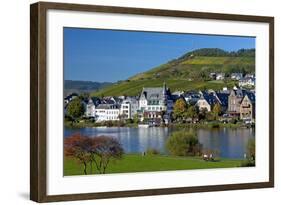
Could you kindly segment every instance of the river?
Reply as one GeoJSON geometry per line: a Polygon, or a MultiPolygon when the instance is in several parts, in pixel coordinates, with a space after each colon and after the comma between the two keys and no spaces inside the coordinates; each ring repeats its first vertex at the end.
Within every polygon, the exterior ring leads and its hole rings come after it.
{"type": "MultiPolygon", "coordinates": [[[[167,139],[174,130],[170,128],[164,127],[139,128],[125,127],[109,127],[105,128],[99,127],[94,128],[82,128],[76,129],[64,128],[64,136],[67,137],[75,133],[81,133],[82,135],[93,136],[98,136],[102,135],[111,136],[117,138],[121,143],[126,153],[140,153],[144,151],[148,148],[154,148],[160,151],[161,153],[166,154],[165,143],[167,139]]],[[[204,149],[208,149],[215,150],[219,151],[221,157],[226,158],[231,158],[236,159],[243,158],[244,154],[246,150],[247,143],[249,138],[254,138],[255,134],[254,129],[250,128],[206,128],[200,128],[195,130],[197,133],[199,141],[203,146],[204,149]]]]}

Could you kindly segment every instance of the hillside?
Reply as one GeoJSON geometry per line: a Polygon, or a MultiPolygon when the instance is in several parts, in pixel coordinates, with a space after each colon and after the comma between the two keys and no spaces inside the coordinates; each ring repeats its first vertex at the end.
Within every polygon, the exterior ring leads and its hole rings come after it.
{"type": "Polygon", "coordinates": [[[214,72],[223,72],[228,76],[232,73],[236,72],[249,73],[254,73],[255,69],[255,49],[242,49],[236,52],[229,52],[219,49],[200,49],[190,52],[189,52],[178,58],[154,68],[146,72],[137,74],[138,75],[133,76],[127,80],[116,83],[97,92],[93,92],[92,95],[99,96],[103,95],[106,96],[131,95],[137,95],[141,91],[142,87],[157,86],[161,86],[165,81],[172,91],[177,90],[203,89],[207,88],[216,89],[220,89],[225,86],[231,87],[236,83],[232,81],[222,82],[224,81],[212,81],[209,78],[209,73],[214,72]]]}
{"type": "Polygon", "coordinates": [[[106,87],[107,86],[111,85],[113,83],[103,82],[103,83],[88,81],[81,81],[69,80],[65,80],[64,83],[64,89],[65,95],[67,95],[71,93],[86,93],[84,92],[90,93],[95,91],[99,91],[101,89],[106,87]]]}

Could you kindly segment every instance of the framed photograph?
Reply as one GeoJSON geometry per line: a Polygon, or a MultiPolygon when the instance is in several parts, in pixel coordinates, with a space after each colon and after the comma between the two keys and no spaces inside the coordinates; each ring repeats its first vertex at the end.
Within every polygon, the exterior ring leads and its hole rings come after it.
{"type": "Polygon", "coordinates": [[[30,60],[31,64],[30,109],[31,128],[30,153],[31,166],[30,171],[30,199],[39,202],[45,202],[169,194],[274,187],[274,18],[272,17],[133,8],[39,2],[31,5],[30,32],[30,60]]]}

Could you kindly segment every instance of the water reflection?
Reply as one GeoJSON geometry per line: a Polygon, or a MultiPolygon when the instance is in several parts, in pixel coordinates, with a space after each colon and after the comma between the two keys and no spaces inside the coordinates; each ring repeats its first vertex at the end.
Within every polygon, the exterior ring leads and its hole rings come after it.
{"type": "MultiPolygon", "coordinates": [[[[110,128],[87,128],[73,129],[65,128],[64,133],[65,137],[66,137],[78,132],[84,135],[91,136],[98,136],[105,135],[114,137],[118,139],[122,144],[126,152],[131,153],[142,152],[150,148],[154,148],[158,150],[162,153],[167,153],[165,146],[166,141],[169,136],[173,131],[172,129],[168,128],[155,127],[151,128],[140,128],[118,127],[112,127],[110,128]]],[[[249,139],[255,137],[254,129],[250,128],[241,128],[237,129],[227,128],[220,128],[218,129],[196,129],[200,143],[202,144],[204,149],[218,150],[221,157],[230,158],[243,158],[244,154],[246,151],[246,146],[249,139]]]]}

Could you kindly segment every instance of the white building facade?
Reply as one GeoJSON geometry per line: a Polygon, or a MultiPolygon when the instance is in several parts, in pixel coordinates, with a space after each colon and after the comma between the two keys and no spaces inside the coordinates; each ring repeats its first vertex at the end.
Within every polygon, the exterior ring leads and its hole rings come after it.
{"type": "Polygon", "coordinates": [[[120,107],[118,105],[112,104],[101,104],[97,106],[95,110],[95,114],[96,122],[109,121],[115,121],[120,119],[120,107]]]}

